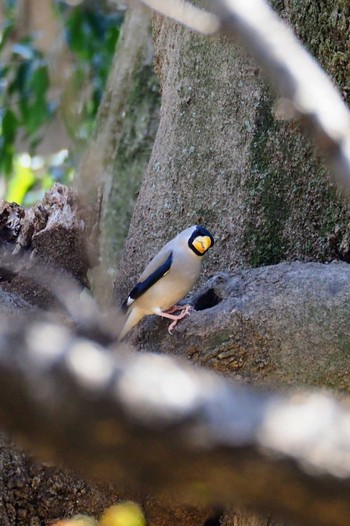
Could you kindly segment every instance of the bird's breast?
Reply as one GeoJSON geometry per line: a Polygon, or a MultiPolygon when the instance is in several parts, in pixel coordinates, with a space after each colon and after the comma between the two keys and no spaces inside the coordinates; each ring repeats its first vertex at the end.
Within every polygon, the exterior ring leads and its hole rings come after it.
{"type": "Polygon", "coordinates": [[[175,255],[172,266],[168,272],[140,297],[137,301],[137,306],[146,313],[151,313],[158,309],[167,310],[185,297],[192,288],[198,279],[200,272],[200,259],[186,258],[175,255]]]}

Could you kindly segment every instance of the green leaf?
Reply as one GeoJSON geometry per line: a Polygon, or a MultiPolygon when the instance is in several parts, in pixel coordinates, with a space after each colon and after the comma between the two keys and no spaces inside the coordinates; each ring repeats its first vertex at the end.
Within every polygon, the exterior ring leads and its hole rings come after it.
{"type": "Polygon", "coordinates": [[[80,8],[75,8],[77,9],[73,9],[70,15],[67,20],[67,37],[68,43],[70,47],[81,59],[86,60],[88,59],[90,54],[88,49],[87,42],[91,42],[91,36],[88,25],[85,19],[85,13],[82,13],[80,8]]]}
{"type": "Polygon", "coordinates": [[[28,102],[27,97],[21,97],[19,101],[19,106],[21,118],[22,127],[26,122],[28,118],[29,111],[29,106],[28,102]]]}
{"type": "Polygon", "coordinates": [[[35,98],[43,101],[46,93],[49,87],[49,80],[48,69],[46,65],[41,65],[33,71],[29,83],[29,87],[33,90],[35,98]]]}
{"type": "Polygon", "coordinates": [[[10,70],[9,66],[1,64],[0,65],[0,80],[2,79],[6,80],[6,78],[8,75],[10,70]]]}
{"type": "Polygon", "coordinates": [[[27,82],[27,78],[29,74],[30,70],[30,62],[21,62],[17,68],[14,73],[14,78],[9,87],[9,94],[13,95],[16,91],[20,96],[20,102],[26,97],[27,93],[26,86],[27,82]]]}
{"type": "Polygon", "coordinates": [[[13,145],[8,145],[0,144],[0,173],[4,173],[7,177],[11,174],[13,166],[14,149],[13,145]]]}
{"type": "Polygon", "coordinates": [[[67,120],[73,134],[79,140],[86,141],[91,135],[94,125],[94,120],[101,98],[112,60],[121,22],[121,17],[94,5],[93,8],[87,1],[73,8],[64,2],[53,2],[61,14],[68,44],[75,57],[75,70],[68,88],[68,95],[60,100],[48,100],[50,81],[46,55],[37,48],[35,34],[27,34],[16,43],[16,13],[15,8],[19,0],[3,0],[5,17],[0,22],[0,170],[11,173],[15,151],[16,136],[19,131],[25,134],[29,145],[29,151],[34,153],[44,133],[44,126],[69,97],[74,95],[83,97],[81,104],[82,112],[77,116],[72,109],[66,111],[72,117],[67,120]],[[4,57],[1,49],[7,43],[6,49],[11,52],[4,57]],[[15,108],[15,113],[4,108],[15,108]],[[72,93],[74,87],[76,93],[72,93]]]}
{"type": "Polygon", "coordinates": [[[119,33],[119,28],[115,26],[116,27],[110,27],[107,33],[106,37],[105,46],[105,50],[111,55],[114,53],[117,41],[118,41],[119,33]]]}
{"type": "Polygon", "coordinates": [[[3,115],[1,125],[1,135],[3,136],[5,144],[10,144],[14,143],[19,125],[19,122],[17,118],[15,113],[10,109],[6,109],[3,115]]]}
{"type": "Polygon", "coordinates": [[[30,136],[35,134],[39,129],[42,124],[47,121],[50,116],[46,102],[42,98],[38,97],[33,103],[27,106],[27,114],[25,122],[24,122],[27,133],[30,136]]]}

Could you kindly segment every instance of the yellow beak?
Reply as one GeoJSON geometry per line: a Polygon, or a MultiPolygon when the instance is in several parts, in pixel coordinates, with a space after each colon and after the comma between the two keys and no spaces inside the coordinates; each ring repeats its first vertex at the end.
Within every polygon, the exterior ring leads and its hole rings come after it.
{"type": "Polygon", "coordinates": [[[198,236],[193,242],[193,246],[195,247],[198,252],[203,253],[211,247],[211,240],[209,236],[198,236]]]}

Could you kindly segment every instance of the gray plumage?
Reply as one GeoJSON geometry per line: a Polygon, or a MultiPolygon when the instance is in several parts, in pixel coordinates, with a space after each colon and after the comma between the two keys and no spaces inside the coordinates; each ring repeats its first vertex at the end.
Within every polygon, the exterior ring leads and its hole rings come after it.
{"type": "Polygon", "coordinates": [[[125,304],[128,308],[126,321],[119,339],[124,337],[130,329],[140,321],[145,315],[156,314],[176,321],[187,314],[175,316],[165,312],[186,296],[198,279],[200,274],[202,256],[214,243],[212,236],[203,226],[192,226],[183,231],[165,245],[149,263],[141,275],[137,284],[131,292],[125,304]],[[196,246],[200,248],[200,254],[190,240],[192,239],[196,246]],[[198,240],[202,240],[200,246],[198,240]]]}

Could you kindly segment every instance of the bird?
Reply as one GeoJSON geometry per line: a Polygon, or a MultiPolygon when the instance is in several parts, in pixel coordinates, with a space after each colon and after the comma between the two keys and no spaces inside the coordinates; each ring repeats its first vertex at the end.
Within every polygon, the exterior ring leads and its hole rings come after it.
{"type": "Polygon", "coordinates": [[[210,232],[202,225],[194,225],[181,232],[166,244],[148,264],[139,279],[122,305],[122,309],[126,314],[126,320],[119,337],[119,341],[145,316],[154,314],[172,320],[167,331],[172,334],[173,329],[179,320],[190,314],[193,307],[189,305],[181,306],[175,304],[184,298],[199,278],[203,255],[214,245],[214,239],[210,232]],[[180,310],[180,314],[172,314],[180,310]]]}

